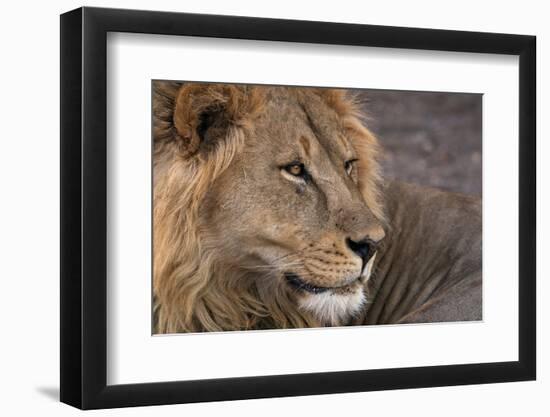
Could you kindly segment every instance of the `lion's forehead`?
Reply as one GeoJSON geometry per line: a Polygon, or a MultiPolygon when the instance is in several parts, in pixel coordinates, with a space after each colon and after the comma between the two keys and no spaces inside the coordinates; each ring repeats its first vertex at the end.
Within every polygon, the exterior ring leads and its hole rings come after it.
{"type": "Polygon", "coordinates": [[[312,93],[298,97],[288,92],[278,94],[268,101],[264,107],[264,111],[258,120],[255,129],[255,135],[251,135],[249,139],[251,145],[259,144],[265,152],[265,148],[280,151],[300,150],[308,156],[312,155],[321,156],[321,161],[327,157],[339,159],[353,157],[354,150],[341,119],[333,109],[316,95],[312,93]]]}

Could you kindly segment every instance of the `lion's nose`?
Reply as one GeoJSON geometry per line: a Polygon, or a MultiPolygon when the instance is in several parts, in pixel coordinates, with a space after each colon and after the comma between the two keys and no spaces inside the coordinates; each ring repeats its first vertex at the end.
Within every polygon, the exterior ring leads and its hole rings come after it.
{"type": "Polygon", "coordinates": [[[376,244],[372,240],[368,239],[364,239],[357,241],[347,238],[346,241],[348,247],[356,254],[362,259],[364,266],[366,264],[376,251],[376,244]]]}

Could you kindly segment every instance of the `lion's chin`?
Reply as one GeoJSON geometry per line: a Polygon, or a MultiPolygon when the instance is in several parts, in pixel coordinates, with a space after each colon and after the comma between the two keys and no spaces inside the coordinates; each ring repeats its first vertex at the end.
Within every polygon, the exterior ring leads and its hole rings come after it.
{"type": "Polygon", "coordinates": [[[323,325],[330,326],[336,326],[344,324],[361,310],[367,300],[364,292],[362,286],[358,285],[352,291],[348,291],[344,293],[335,292],[330,290],[320,293],[312,293],[304,294],[298,301],[299,307],[315,316],[323,325]]]}

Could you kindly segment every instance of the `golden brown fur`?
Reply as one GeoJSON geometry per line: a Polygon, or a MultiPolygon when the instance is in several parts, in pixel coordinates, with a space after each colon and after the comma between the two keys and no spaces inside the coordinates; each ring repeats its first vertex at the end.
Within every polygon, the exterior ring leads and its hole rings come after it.
{"type": "Polygon", "coordinates": [[[349,307],[351,314],[362,302],[364,277],[351,283],[349,277],[359,272],[360,261],[345,245],[346,239],[360,240],[365,236],[374,241],[382,239],[384,212],[379,193],[378,145],[374,137],[361,122],[356,104],[343,90],[177,83],[154,81],[153,103],[154,123],[154,264],[155,332],[162,333],[230,330],[237,329],[301,327],[342,324],[347,320],[348,298],[352,292],[359,305],[349,307]],[[322,165],[316,173],[318,183],[306,186],[305,180],[296,180],[274,164],[281,150],[290,149],[289,143],[322,165]],[[342,305],[328,304],[331,310],[326,317],[318,311],[317,296],[290,289],[282,277],[288,265],[313,285],[332,287],[342,305]],[[343,170],[345,151],[357,159],[348,178],[343,170]],[[293,212],[303,200],[303,209],[293,212]],[[325,138],[317,143],[315,136],[325,138]],[[292,259],[283,265],[281,259],[292,259]],[[326,232],[319,226],[328,225],[326,232]]]}

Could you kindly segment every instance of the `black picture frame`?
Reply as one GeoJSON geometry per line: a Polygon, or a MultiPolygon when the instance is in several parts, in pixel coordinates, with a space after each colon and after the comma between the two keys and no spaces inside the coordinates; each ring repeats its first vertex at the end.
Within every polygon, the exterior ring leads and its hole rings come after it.
{"type": "Polygon", "coordinates": [[[61,367],[61,401],[79,408],[86,409],[291,396],[533,380],[536,376],[536,254],[536,146],[535,142],[536,74],[536,38],[532,36],[304,21],[95,8],[85,7],[63,14],[61,18],[61,367]],[[107,297],[106,248],[107,241],[106,40],[108,32],[121,32],[327,44],[516,55],[519,61],[519,361],[506,362],[266,376],[120,385],[107,385],[106,301],[107,297]]]}

